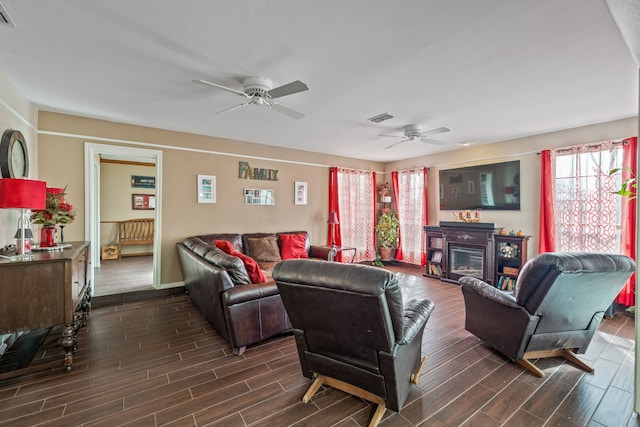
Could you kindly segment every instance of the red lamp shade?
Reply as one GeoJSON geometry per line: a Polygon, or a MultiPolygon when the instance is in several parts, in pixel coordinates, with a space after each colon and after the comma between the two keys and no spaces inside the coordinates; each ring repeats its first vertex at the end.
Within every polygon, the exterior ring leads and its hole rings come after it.
{"type": "Polygon", "coordinates": [[[329,224],[339,224],[339,223],[336,211],[331,211],[329,214],[329,218],[327,222],[329,224]]]}
{"type": "Polygon", "coordinates": [[[8,178],[4,178],[0,180],[0,208],[31,209],[46,209],[46,181],[8,178]]]}

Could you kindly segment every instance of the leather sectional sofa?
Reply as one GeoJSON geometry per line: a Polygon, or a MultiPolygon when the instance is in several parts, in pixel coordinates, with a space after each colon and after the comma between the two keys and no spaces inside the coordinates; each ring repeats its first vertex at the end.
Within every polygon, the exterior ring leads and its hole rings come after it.
{"type": "Polygon", "coordinates": [[[310,245],[309,237],[306,231],[275,233],[253,233],[243,234],[233,233],[209,234],[189,237],[176,244],[187,294],[205,317],[229,343],[236,354],[241,355],[249,345],[261,342],[291,329],[291,325],[275,283],[271,276],[271,270],[280,259],[303,258],[329,259],[330,248],[310,245]]]}

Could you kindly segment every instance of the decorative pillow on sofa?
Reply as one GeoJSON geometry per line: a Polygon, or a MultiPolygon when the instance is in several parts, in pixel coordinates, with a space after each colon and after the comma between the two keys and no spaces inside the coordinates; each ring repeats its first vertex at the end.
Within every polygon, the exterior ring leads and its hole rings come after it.
{"type": "Polygon", "coordinates": [[[216,247],[211,247],[211,250],[203,257],[208,261],[226,270],[233,282],[237,285],[249,284],[251,281],[246,269],[241,259],[235,256],[226,253],[216,247]]]}
{"type": "Polygon", "coordinates": [[[251,282],[252,283],[263,283],[267,281],[267,279],[255,260],[247,255],[235,251],[234,247],[230,242],[223,240],[215,240],[215,246],[228,254],[238,258],[243,264],[251,282]]]}
{"type": "Polygon", "coordinates": [[[265,236],[267,237],[255,238],[249,238],[248,240],[251,247],[251,253],[254,259],[259,262],[264,261],[268,262],[279,261],[281,260],[279,249],[276,236],[265,236]]]}
{"type": "Polygon", "coordinates": [[[278,236],[280,243],[281,258],[284,260],[288,259],[303,258],[308,258],[308,254],[306,248],[306,244],[307,236],[304,234],[279,234],[278,236]]]}

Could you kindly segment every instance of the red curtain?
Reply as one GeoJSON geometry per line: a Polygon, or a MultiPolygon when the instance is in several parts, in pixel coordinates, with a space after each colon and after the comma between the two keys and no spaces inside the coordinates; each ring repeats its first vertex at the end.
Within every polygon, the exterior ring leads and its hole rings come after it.
{"type": "MultiPolygon", "coordinates": [[[[423,204],[424,202],[423,217],[423,223],[425,226],[428,225],[428,196],[427,175],[428,169],[424,166],[423,173],[424,197],[423,204]]],[[[423,246],[424,250],[423,248],[421,255],[421,266],[426,266],[427,257],[426,248],[426,242],[423,246]]],[[[423,233],[424,236],[424,230],[423,233]]]]}
{"type": "Polygon", "coordinates": [[[555,251],[555,238],[554,229],[555,231],[553,204],[553,174],[551,162],[551,154],[550,150],[543,150],[541,154],[541,187],[539,237],[539,253],[551,252],[555,251]]]}
{"type": "MultiPolygon", "coordinates": [[[[636,260],[637,205],[637,200],[625,197],[622,201],[622,217],[621,242],[621,252],[635,260],[636,260]]],[[[629,179],[637,176],[637,161],[638,137],[632,137],[623,141],[623,165],[622,180],[629,179]]],[[[636,279],[634,274],[625,285],[615,301],[626,306],[635,306],[635,297],[636,279]]]]}
{"type": "MultiPolygon", "coordinates": [[[[398,186],[398,171],[392,171],[391,173],[393,193],[394,193],[394,199],[396,202],[396,212],[399,219],[401,216],[400,209],[400,205],[398,202],[399,189],[398,186]]],[[[402,249],[402,236],[399,228],[398,231],[398,245],[395,254],[395,260],[403,260],[402,249]]]]}
{"type": "MultiPolygon", "coordinates": [[[[340,218],[338,186],[338,167],[330,167],[329,184],[329,212],[335,211],[338,218],[338,222],[340,222],[340,218]]],[[[340,224],[337,224],[333,226],[334,228],[334,238],[337,246],[341,246],[342,241],[341,237],[340,224]]],[[[327,245],[331,245],[331,224],[328,224],[327,245]]],[[[338,253],[338,259],[342,254],[338,253]]],[[[327,213],[327,218],[330,216],[327,213]]]]}

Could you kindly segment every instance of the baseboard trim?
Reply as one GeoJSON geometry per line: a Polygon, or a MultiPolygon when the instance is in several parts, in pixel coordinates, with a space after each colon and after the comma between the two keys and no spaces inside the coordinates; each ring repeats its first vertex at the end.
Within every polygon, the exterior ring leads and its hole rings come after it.
{"type": "Polygon", "coordinates": [[[117,294],[98,296],[92,297],[91,302],[92,308],[116,305],[120,305],[125,303],[139,301],[157,297],[168,296],[176,294],[185,294],[185,289],[184,285],[179,287],[174,287],[163,289],[156,289],[140,291],[129,292],[117,294]]]}

